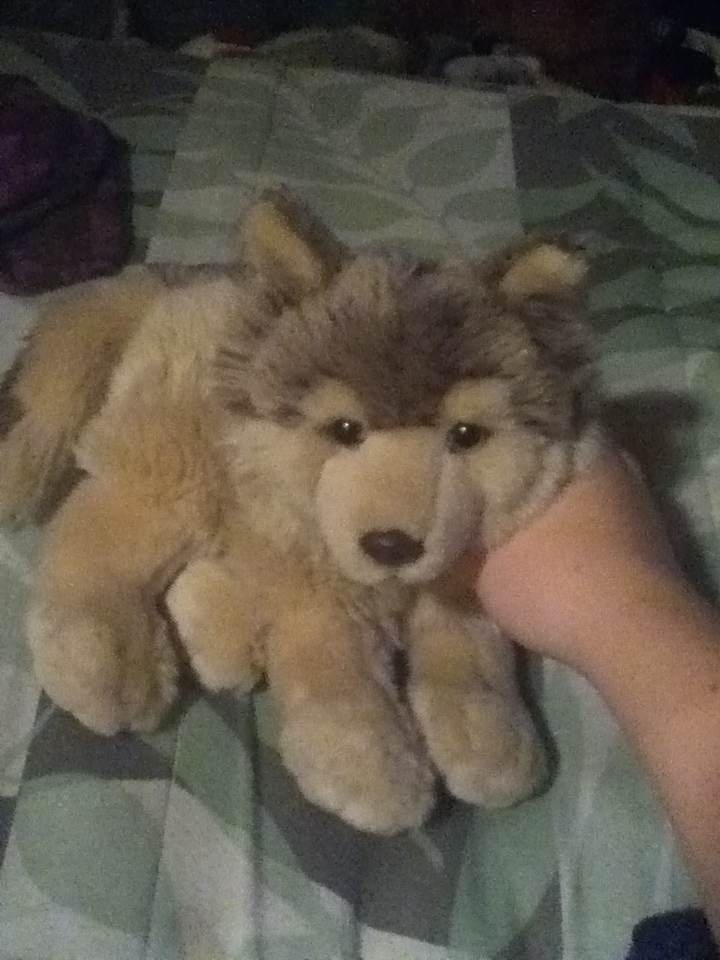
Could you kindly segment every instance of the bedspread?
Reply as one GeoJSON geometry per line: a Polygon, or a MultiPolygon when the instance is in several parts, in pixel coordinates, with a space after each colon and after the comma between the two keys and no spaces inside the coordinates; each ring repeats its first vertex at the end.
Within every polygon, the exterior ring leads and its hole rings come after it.
{"type": "MultiPolygon", "coordinates": [[[[274,714],[264,695],[239,698],[188,691],[168,725],[152,735],[97,738],[47,702],[34,681],[21,627],[37,538],[36,531],[1,531],[0,540],[0,954],[1,960],[447,960],[610,960],[624,954],[633,924],[648,913],[695,902],[668,827],[612,718],[587,683],[552,662],[533,666],[534,694],[560,758],[553,785],[544,795],[510,810],[488,813],[454,803],[422,830],[390,840],[365,836],[305,803],[278,759],[274,714]]],[[[402,243],[420,251],[488,251],[523,231],[570,232],[581,237],[591,259],[589,309],[599,337],[601,374],[611,399],[609,415],[622,440],[639,456],[668,517],[681,559],[704,590],[717,596],[720,572],[720,116],[707,112],[616,105],[578,95],[555,96],[527,90],[479,91],[374,75],[291,68],[265,60],[197,61],[147,49],[17,35],[0,37],[0,70],[27,74],[60,100],[102,119],[132,146],[137,261],[226,261],[233,256],[236,222],[249,201],[266,185],[286,182],[351,243],[402,243]]],[[[32,301],[0,299],[0,365],[8,365],[33,313],[32,301]]]]}

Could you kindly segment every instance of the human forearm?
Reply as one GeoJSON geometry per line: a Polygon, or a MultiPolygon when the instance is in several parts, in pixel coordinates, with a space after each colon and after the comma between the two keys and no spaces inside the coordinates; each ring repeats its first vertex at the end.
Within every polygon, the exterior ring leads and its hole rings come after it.
{"type": "Polygon", "coordinates": [[[716,939],[720,944],[720,711],[716,702],[713,712],[706,712],[700,721],[690,715],[685,725],[679,721],[651,751],[646,752],[643,759],[672,823],[688,866],[695,880],[716,939]]]}
{"type": "Polygon", "coordinates": [[[593,645],[584,644],[585,660],[579,666],[600,692],[620,722],[652,780],[675,829],[689,865],[695,877],[716,936],[720,939],[720,618],[715,610],[674,575],[637,572],[627,594],[595,624],[593,645]]]}
{"type": "Polygon", "coordinates": [[[706,709],[715,702],[720,706],[720,614],[677,575],[659,570],[635,570],[616,598],[608,597],[605,604],[576,619],[572,629],[587,635],[575,645],[578,652],[573,665],[588,677],[601,692],[624,725],[648,746],[672,721],[686,718],[695,707],[706,709]]]}
{"type": "Polygon", "coordinates": [[[694,592],[678,572],[652,500],[638,472],[622,456],[610,454],[573,482],[547,511],[481,562],[469,560],[461,578],[470,583],[473,569],[476,595],[489,617],[527,648],[562,661],[587,676],[613,710],[654,783],[682,843],[718,938],[720,934],[720,615],[694,592]]]}

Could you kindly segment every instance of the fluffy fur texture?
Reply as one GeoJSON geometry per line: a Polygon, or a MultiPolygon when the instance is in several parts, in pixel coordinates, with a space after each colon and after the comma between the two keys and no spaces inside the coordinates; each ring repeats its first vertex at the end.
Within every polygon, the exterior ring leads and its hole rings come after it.
{"type": "Polygon", "coordinates": [[[281,191],[261,199],[246,220],[245,265],[236,271],[198,270],[172,277],[141,268],[76,290],[42,320],[8,380],[0,464],[0,515],[28,517],[54,497],[73,469],[83,474],[47,527],[27,629],[39,678],[52,697],[95,732],[155,727],[175,697],[178,665],[166,622],[168,612],[200,681],[210,689],[248,690],[266,673],[281,716],[280,751],[307,798],[363,829],[391,833],[421,823],[432,807],[437,772],[458,798],[492,807],[512,804],[537,789],[545,770],[542,748],[516,686],[512,647],[488,621],[437,592],[435,585],[476,534],[493,546],[544,507],[596,448],[585,326],[578,316],[578,290],[585,268],[575,252],[529,240],[489,261],[420,262],[396,255],[349,252],[303,207],[281,191]],[[408,665],[407,690],[399,694],[391,669],[396,645],[404,647],[408,665]]]}

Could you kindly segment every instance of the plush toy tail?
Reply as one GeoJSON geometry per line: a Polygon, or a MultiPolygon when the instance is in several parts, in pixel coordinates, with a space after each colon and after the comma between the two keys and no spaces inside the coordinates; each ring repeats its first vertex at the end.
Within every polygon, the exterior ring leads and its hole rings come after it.
{"type": "Polygon", "coordinates": [[[75,473],[73,448],[84,425],[102,404],[113,369],[149,304],[162,286],[162,280],[144,267],[128,268],[117,277],[84,283],[44,306],[38,322],[0,388],[0,522],[10,519],[25,521],[42,517],[57,501],[70,484],[75,473]]]}

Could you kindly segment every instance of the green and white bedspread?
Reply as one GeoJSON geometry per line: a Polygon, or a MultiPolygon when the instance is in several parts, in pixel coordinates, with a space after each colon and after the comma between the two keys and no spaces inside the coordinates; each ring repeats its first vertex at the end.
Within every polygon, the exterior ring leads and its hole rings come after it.
{"type": "MultiPolygon", "coordinates": [[[[694,902],[669,831],[615,723],[586,683],[551,662],[535,667],[536,695],[560,759],[553,786],[545,795],[508,812],[486,813],[455,803],[420,832],[392,840],[363,836],[304,802],[278,760],[273,715],[263,695],[238,699],[189,691],[169,724],[159,734],[101,739],[84,730],[39,695],[21,627],[36,540],[34,531],[1,532],[0,543],[0,956],[4,960],[574,960],[614,960],[623,955],[633,923],[649,913],[694,902]]],[[[720,576],[720,117],[651,107],[622,107],[583,97],[483,91],[244,60],[203,62],[144,50],[18,36],[0,38],[0,71],[26,73],[63,101],[101,117],[133,144],[138,260],[227,260],[233,255],[236,221],[249,199],[267,184],[282,181],[306,198],[348,242],[402,243],[423,251],[488,250],[524,230],[572,231],[583,235],[591,260],[590,309],[600,337],[602,371],[611,395],[629,399],[613,411],[624,440],[638,450],[671,521],[682,557],[704,589],[716,593],[720,576]]],[[[32,303],[0,299],[0,363],[8,365],[33,312],[32,303]]]]}

